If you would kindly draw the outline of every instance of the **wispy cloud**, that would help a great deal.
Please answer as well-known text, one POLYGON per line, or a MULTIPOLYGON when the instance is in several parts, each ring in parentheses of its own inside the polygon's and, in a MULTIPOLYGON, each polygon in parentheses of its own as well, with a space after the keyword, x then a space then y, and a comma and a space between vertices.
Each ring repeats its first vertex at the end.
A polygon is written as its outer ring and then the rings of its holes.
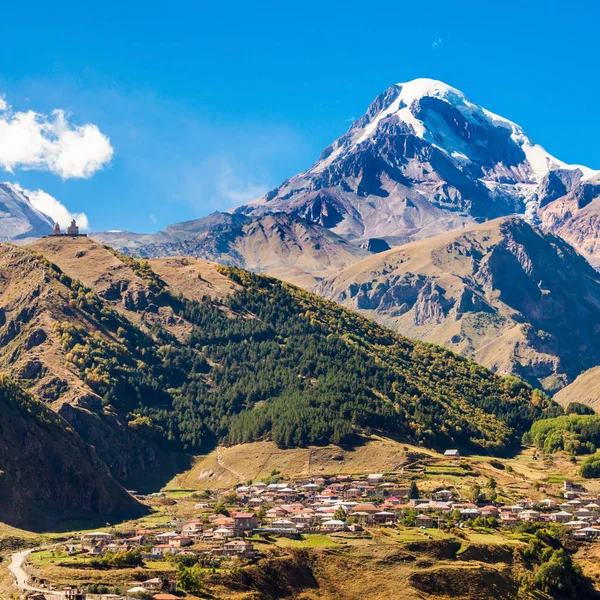
POLYGON ((89 222, 86 213, 73 213, 68 210, 67 207, 54 197, 41 189, 33 190, 22 189, 18 184, 12 184, 29 199, 31 203, 36 209, 50 217, 63 228, 67 228, 73 218, 75 219, 79 227, 83 230, 89 230, 89 222))
POLYGON ((157 222, 157 220, 154 214, 152 213, 149 214, 149 218, 155 225, 157 222))
POLYGON ((63 179, 76 178, 88 178, 111 161, 114 152, 109 139, 95 124, 75 125, 69 122, 69 116, 64 110, 56 109, 49 114, 43 114, 32 111, 21 112, 12 110, 2 95, 0 101, 0 166, 11 173, 18 169, 50 171, 63 179))
POLYGON ((435 50, 439 48, 443 43, 443 39, 439 38, 433 42, 432 45, 432 49, 435 50))

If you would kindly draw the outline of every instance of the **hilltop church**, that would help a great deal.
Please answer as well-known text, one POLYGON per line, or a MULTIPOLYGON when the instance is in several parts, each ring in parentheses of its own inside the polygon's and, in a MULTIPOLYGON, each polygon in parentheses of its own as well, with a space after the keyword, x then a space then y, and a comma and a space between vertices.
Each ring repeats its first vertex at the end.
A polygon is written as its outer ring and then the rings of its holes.
POLYGON ((69 236, 73 237, 82 236, 86 237, 88 234, 83 234, 79 232, 79 228, 77 225, 75 220, 73 219, 68 227, 67 226, 66 232, 62 232, 59 224, 55 223, 53 230, 53 236, 69 236))

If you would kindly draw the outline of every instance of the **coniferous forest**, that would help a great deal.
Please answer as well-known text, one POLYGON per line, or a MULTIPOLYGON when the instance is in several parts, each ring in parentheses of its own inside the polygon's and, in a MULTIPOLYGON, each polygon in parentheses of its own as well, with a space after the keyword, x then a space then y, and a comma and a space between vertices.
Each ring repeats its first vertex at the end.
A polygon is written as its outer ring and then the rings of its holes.
POLYGON ((105 308, 97 297, 72 280, 74 305, 93 313, 117 333, 118 343, 65 321, 56 325, 68 361, 78 368, 84 381, 103 398, 105 405, 126 416, 130 427, 145 436, 191 450, 205 449, 218 442, 232 444, 271 438, 282 448, 323 443, 353 445, 361 433, 375 432, 433 447, 451 445, 501 453, 517 443, 534 420, 563 413, 547 396, 512 377, 502 377, 445 349, 408 340, 352 312, 285 283, 228 266, 221 271, 242 287, 227 299, 194 301, 170 293, 145 261, 121 257, 145 279, 159 301, 167 303, 193 327, 186 344, 179 342, 157 324, 147 334, 110 309, 105 308))

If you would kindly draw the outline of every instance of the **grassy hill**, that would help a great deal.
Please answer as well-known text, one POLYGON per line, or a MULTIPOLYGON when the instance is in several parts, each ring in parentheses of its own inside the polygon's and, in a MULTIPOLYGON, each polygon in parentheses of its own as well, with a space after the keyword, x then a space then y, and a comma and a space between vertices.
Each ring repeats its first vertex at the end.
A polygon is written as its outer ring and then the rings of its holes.
POLYGON ((1 371, 12 375, 37 398, 59 413, 96 452, 119 482, 140 489, 151 489, 183 469, 187 453, 197 453, 217 445, 272 439, 281 448, 332 443, 348 447, 358 442, 360 434, 379 433, 393 438, 432 447, 458 446, 483 452, 503 452, 515 446, 534 420, 562 412, 546 396, 513 378, 504 378, 443 348, 406 339, 346 309, 278 280, 197 259, 161 259, 145 262, 122 256, 88 239, 48 238, 28 247, 0 246, 1 371))

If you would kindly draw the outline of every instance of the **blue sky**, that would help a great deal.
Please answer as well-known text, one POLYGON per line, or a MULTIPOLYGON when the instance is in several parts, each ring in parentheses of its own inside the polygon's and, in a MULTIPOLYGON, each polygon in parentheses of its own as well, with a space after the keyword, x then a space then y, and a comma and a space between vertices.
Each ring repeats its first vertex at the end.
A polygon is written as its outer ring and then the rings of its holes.
POLYGON ((153 2, 70 2, 50 3, 33 0, 26 5, 4 4, 0 26, 0 92, 14 113, 32 110, 45 115, 62 108, 73 127, 94 123, 115 151, 109 163, 86 178, 43 166, 0 171, 0 177, 31 190, 43 189, 75 212, 86 212, 92 230, 121 229, 152 232, 174 222, 195 218, 249 200, 312 164, 322 149, 347 129, 352 119, 361 115, 373 98, 391 84, 419 77, 438 78, 462 90, 475 102, 522 125, 528 135, 562 160, 600 168, 600 134, 597 24, 600 20, 600 8, 589 2, 487 2, 353 2, 153 2))

